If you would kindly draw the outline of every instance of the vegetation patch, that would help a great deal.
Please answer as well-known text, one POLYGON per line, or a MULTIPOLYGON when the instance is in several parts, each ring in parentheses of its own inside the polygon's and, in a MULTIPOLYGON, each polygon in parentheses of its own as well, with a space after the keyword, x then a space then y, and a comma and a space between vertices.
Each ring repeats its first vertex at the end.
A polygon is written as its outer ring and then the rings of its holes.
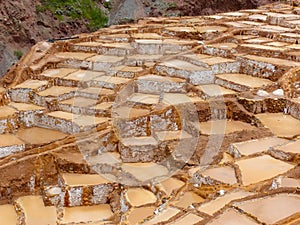
POLYGON ((42 0, 40 6, 39 4, 36 8, 38 12, 43 12, 47 10, 51 11, 59 20, 63 21, 67 17, 74 19, 82 19, 88 21, 87 27, 90 31, 94 31, 102 27, 107 23, 108 19, 104 12, 103 12, 98 4, 93 0, 67 0, 63 1, 59 0, 42 0))
POLYGON ((14 55, 18 60, 22 58, 23 54, 24 54, 22 50, 15 50, 13 54, 14 54, 14 55))
POLYGON ((167 10, 176 9, 177 7, 177 6, 176 2, 168 2, 166 3, 167 7, 167 10))

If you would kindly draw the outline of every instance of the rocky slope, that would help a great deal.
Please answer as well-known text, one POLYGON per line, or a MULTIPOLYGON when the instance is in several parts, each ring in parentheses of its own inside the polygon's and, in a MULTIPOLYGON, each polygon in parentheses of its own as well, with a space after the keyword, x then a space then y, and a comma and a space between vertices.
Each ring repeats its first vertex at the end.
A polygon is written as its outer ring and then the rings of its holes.
POLYGON ((230 0, 232 1, 224 0, 214 0, 210 1, 202 0, 189 0, 185 1, 181 0, 114 0, 114 6, 110 14, 110 23, 115 24, 126 22, 133 20, 142 16, 190 16, 203 15, 216 14, 214 13, 233 11, 246 8, 255 8, 262 5, 272 2, 276 2, 276 0, 230 0))
POLYGON ((3 74, 9 66, 13 63, 34 44, 42 40, 53 38, 57 38, 69 36, 73 34, 88 32, 87 25, 87 21, 84 19, 72 19, 69 17, 65 17, 60 19, 48 10, 43 10, 40 0, 5 1, 1 0, 0 3, 0 74, 3 74))
MULTIPOLYGON (((62 20, 49 11, 41 8, 41 2, 58 2, 56 1, 34 0, 8 1, 0 0, 0 75, 5 73, 7 69, 21 57, 23 53, 27 52, 30 47, 37 42, 46 39, 70 36, 73 34, 88 32, 88 24, 86 19, 72 19, 65 15, 62 20)), ((193 15, 209 14, 219 12, 238 10, 242 8, 254 8, 261 4, 269 2, 272 0, 265 0, 261 1, 253 0, 215 0, 211 1, 201 0, 119 0, 112 0, 107 7, 107 1, 102 0, 98 1, 91 1, 98 5, 107 14, 109 14, 109 24, 115 23, 126 22, 145 16, 152 16, 193 15)))

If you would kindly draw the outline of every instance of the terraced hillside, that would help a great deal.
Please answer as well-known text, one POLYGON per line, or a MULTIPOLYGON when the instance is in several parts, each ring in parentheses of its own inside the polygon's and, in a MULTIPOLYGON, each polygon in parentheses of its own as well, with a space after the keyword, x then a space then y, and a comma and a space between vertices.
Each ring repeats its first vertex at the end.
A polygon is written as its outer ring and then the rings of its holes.
POLYGON ((282 4, 275 4, 256 9, 198 17, 144 18, 133 24, 112 26, 90 34, 80 34, 74 39, 37 43, 31 51, 0 80, 0 224, 10 225, 63 224, 138 224, 149 225, 206 224, 210 225, 229 224, 278 224, 295 225, 300 223, 300 169, 299 165, 300 107, 300 85, 299 32, 300 7, 282 4))
POLYGON ((134 21, 142 17, 148 16, 201 15, 213 14, 217 12, 226 12, 249 8, 253 8, 278 0, 217 0, 208 2, 204 0, 188 0, 184 1, 178 0, 142 0, 104 0, 68 0, 64 1, 56 0, 23 0, 19 1, 0 1, 0 77, 4 75, 11 65, 17 63, 20 58, 27 53, 33 45, 42 40, 67 37, 81 33, 91 32, 104 26, 108 23, 108 25, 134 21))

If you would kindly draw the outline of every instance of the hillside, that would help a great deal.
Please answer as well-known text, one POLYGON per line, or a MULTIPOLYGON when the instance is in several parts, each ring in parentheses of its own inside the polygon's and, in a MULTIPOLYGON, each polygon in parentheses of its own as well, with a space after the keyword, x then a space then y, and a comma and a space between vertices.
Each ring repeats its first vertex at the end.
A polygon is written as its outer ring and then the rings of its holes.
POLYGON ((0 0, 0 75, 5 73, 7 69, 21 57, 34 44, 42 40, 70 36, 74 34, 92 31, 106 24, 107 19, 109 24, 123 23, 132 21, 140 17, 149 16, 171 16, 194 15, 203 15, 212 14, 217 12, 232 11, 244 8, 255 8, 259 5, 272 1, 270 0, 259 1, 255 0, 216 0, 212 1, 198 0, 190 0, 186 1, 178 0, 110 0, 112 2, 88 0, 81 0, 77 1, 69 0, 65 1, 53 0, 32 0, 8 1, 0 0))

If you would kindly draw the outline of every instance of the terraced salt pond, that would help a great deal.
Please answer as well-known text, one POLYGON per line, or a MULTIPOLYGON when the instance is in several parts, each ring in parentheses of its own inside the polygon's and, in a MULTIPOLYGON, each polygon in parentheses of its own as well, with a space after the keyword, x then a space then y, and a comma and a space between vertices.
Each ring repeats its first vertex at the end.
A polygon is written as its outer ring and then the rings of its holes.
POLYGON ((115 225, 119 224, 160 225, 244 225, 274 224, 299 225, 300 206, 299 139, 300 133, 299 74, 300 68, 298 23, 300 8, 279 2, 264 7, 201 17, 144 18, 135 23, 107 27, 90 34, 78 34, 76 38, 39 43, 0 79, 0 225, 76 225, 115 225))

